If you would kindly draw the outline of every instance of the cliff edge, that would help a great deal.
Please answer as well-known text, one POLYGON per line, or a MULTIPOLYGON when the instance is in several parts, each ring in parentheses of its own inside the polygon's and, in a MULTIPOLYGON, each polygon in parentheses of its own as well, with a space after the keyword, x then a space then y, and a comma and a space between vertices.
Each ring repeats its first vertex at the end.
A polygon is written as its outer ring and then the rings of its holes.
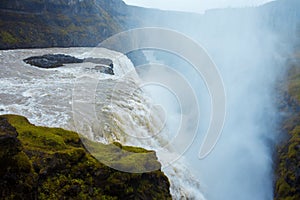
MULTIPOLYGON (((25 117, 13 115, 0 116, 0 192, 0 199, 111 199, 141 199, 145 200, 149 199, 172 199, 169 190, 170 185, 166 176, 159 170, 147 173, 133 174, 117 171, 99 162, 85 149, 77 133, 56 128, 39 127, 29 123, 25 117)), ((113 156, 118 153, 121 149, 132 152, 152 152, 139 148, 122 146, 121 144, 113 145, 106 145, 97 143, 98 153, 104 156, 113 156)), ((137 154, 136 160, 138 164, 134 167, 142 168, 146 165, 153 165, 160 166, 154 152, 151 154, 137 154)), ((131 158, 125 155, 118 163, 125 166, 131 158)))

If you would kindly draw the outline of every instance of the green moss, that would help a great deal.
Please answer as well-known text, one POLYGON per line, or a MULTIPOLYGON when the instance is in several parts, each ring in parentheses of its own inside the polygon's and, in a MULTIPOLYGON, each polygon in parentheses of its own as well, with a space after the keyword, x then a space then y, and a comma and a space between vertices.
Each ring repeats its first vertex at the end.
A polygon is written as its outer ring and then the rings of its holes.
POLYGON ((291 67, 287 78, 287 82, 288 86, 287 93, 290 98, 285 102, 287 106, 291 113, 288 119, 283 122, 283 132, 287 133, 287 140, 283 141, 278 148, 278 161, 276 171, 277 178, 276 183, 275 196, 274 200, 296 200, 300 199, 300 184, 299 186, 300 178, 299 172, 300 166, 300 115, 299 111, 300 105, 300 72, 299 63, 293 63, 294 66, 291 67))
POLYGON ((300 63, 292 63, 289 70, 288 77, 287 82, 288 80, 288 92, 291 97, 295 99, 300 103, 300 63))
POLYGON ((19 153, 12 158, 13 162, 13 163, 17 164, 14 166, 19 169, 21 171, 27 172, 27 173, 31 171, 32 167, 32 165, 28 157, 24 152, 21 152, 19 153))
POLYGON ((13 45, 17 43, 18 43, 18 39, 13 36, 13 35, 6 31, 0 31, 0 36, 3 42, 8 44, 13 45))
POLYGON ((40 149, 44 150, 53 151, 62 150, 67 148, 66 144, 64 142, 63 138, 56 134, 56 130, 48 129, 50 128, 40 127, 36 127, 31 124, 24 118, 13 116, 8 116, 8 118, 9 122, 15 126, 19 134, 18 138, 21 140, 23 145, 33 150, 34 149, 38 150, 40 149))
MULTIPOLYGON (((56 128, 41 127, 30 124, 26 118, 14 115, 0 116, 0 119, 4 117, 14 127, 18 133, 17 138, 22 145, 22 149, 17 150, 12 158, 7 160, 8 165, 0 166, 0 172, 10 174, 13 170, 19 174, 18 184, 14 183, 10 187, 0 181, 0 190, 3 190, 6 197, 10 196, 12 197, 7 199, 22 197, 26 189, 27 199, 36 199, 38 194, 38 199, 114 199, 171 199, 168 180, 160 170, 160 165, 153 151, 148 151, 141 148, 123 146, 119 143, 107 145, 90 141, 74 132, 56 128), (121 167, 128 171, 134 171, 139 170, 143 172, 150 167, 157 169, 148 173, 126 173, 115 170, 110 167, 121 167), (82 140, 87 147, 93 154, 86 151, 86 146, 83 145, 82 140), (24 188, 16 192, 15 187, 24 188)), ((12 146, 18 146, 18 141, 13 141, 17 143, 12 146)), ((12 135, 14 135, 13 129, 10 129, 12 135)), ((7 152, 0 148, 0 152, 7 152)))
POLYGON ((299 102, 300 102, 300 77, 295 77, 294 79, 290 81, 289 89, 289 93, 299 102))
MULTIPOLYGON (((27 147, 28 149, 48 153, 53 153, 60 150, 60 153, 69 159, 76 161, 83 152, 78 149, 74 149, 74 144, 77 144, 77 147, 80 147, 80 139, 77 133, 55 128, 38 127, 31 124, 24 118, 17 116, 10 115, 6 116, 11 124, 16 128, 19 134, 19 137, 23 145, 27 147)), ((155 152, 136 147, 123 146, 119 143, 114 143, 110 145, 106 145, 99 143, 93 142, 83 138, 86 148, 99 160, 107 165, 115 168, 133 172, 153 171, 159 169, 161 167, 156 157, 155 152)))
POLYGON ((0 49, 15 48, 42 47, 51 47, 58 46, 62 47, 79 46, 95 46, 105 39, 109 36, 122 31, 121 25, 118 22, 118 16, 116 15, 112 16, 107 13, 107 8, 103 9, 99 6, 99 2, 89 1, 84 1, 78 5, 73 6, 65 5, 65 1, 43 3, 30 1, 25 1, 11 2, 10 4, 14 6, 16 10, 20 10, 23 11, 14 13, 10 12, 0 12, 0 19, 1 28, 0 37, 0 49), (39 13, 47 7, 46 11, 39 13))
POLYGON ((115 143, 110 145, 104 145, 99 143, 95 143, 90 141, 86 141, 85 144, 88 149, 92 154, 96 158, 105 164, 112 167, 116 169, 121 169, 125 171, 132 172, 140 172, 157 170, 161 168, 161 166, 156 157, 155 152, 136 147, 123 146, 119 143, 115 143), (103 152, 107 152, 104 155, 103 152))

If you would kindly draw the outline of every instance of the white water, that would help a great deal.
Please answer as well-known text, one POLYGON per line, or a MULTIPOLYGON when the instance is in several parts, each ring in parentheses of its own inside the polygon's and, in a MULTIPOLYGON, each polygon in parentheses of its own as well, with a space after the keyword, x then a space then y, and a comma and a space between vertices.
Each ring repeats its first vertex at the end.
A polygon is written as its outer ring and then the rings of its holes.
MULTIPOLYGON (((201 77, 195 78, 195 73, 192 66, 184 65, 177 59, 159 56, 159 59, 177 70, 188 79, 197 94, 200 106, 201 124, 196 138, 192 146, 185 154, 187 160, 196 175, 197 179, 201 181, 202 192, 207 199, 214 200, 226 200, 239 199, 243 200, 262 199, 272 200, 274 193, 274 165, 273 157, 276 143, 280 141, 278 135, 279 115, 276 105, 276 87, 279 83, 280 78, 286 73, 285 56, 290 53, 293 42, 299 22, 299 1, 286 1, 282 0, 262 7, 254 8, 216 10, 208 11, 204 14, 196 16, 180 14, 174 15, 170 13, 163 15, 144 12, 140 17, 144 23, 141 27, 161 27, 176 30, 192 38, 205 48, 212 59, 217 66, 223 79, 226 92, 226 116, 225 125, 219 141, 209 156, 202 160, 198 159, 197 155, 204 138, 211 115, 209 111, 210 97, 201 82, 201 77)), ((176 40, 173 44, 184 45, 176 40)), ((157 39, 162 37, 158 34, 157 39)), ((179 84, 174 82, 175 86, 179 84)))
POLYGON ((27 117, 33 124, 52 127, 60 127, 77 131, 94 140, 104 142, 119 141, 124 144, 138 146, 159 151, 158 157, 163 166, 163 170, 171 181, 171 192, 174 199, 204 199, 201 193, 201 185, 190 172, 183 158, 171 164, 167 160, 178 155, 173 155, 163 148, 171 135, 166 131, 154 137, 164 124, 161 110, 152 108, 152 100, 141 90, 135 90, 132 94, 132 89, 138 84, 139 79, 130 60, 119 53, 99 48, 54 48, 50 49, 15 50, 0 51, 0 114, 18 114, 27 117), (47 54, 48 53, 61 53, 75 56, 79 58, 92 57, 109 58, 113 60, 115 75, 111 76, 86 70, 86 68, 95 66, 91 63, 77 64, 69 64, 63 67, 54 69, 40 69, 26 64, 21 60, 31 56, 47 54), (95 90, 88 84, 90 80, 81 76, 97 78, 98 82, 95 90), (119 80, 127 72, 132 72, 126 79, 119 80), (95 94, 95 98, 82 101, 90 95, 95 94), (99 120, 95 122, 93 117, 94 113, 99 120), (74 113, 82 119, 73 118, 74 113), (115 88, 113 94, 111 88, 115 88), (89 108, 96 108, 95 110, 89 108))

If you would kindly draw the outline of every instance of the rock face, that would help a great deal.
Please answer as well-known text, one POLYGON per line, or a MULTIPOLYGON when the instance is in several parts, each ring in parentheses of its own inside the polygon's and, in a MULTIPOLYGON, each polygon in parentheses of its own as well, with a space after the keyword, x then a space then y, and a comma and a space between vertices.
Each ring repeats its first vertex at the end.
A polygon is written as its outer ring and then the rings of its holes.
POLYGON ((82 63, 83 61, 83 59, 79 59, 72 56, 61 54, 45 54, 47 55, 37 56, 31 57, 24 59, 24 62, 28 64, 42 68, 54 68, 63 66, 64 64, 77 63, 82 63))
POLYGON ((103 40, 111 35, 123 30, 122 25, 119 21, 123 18, 123 14, 119 13, 118 9, 125 9, 125 4, 120 0, 115 0, 112 6, 110 0, 50 0, 2 0, 0 6, 0 22, 1 26, 0 33, 0 49, 22 48, 45 47, 60 47, 83 46, 97 46, 103 40))
POLYGON ((276 176, 275 195, 274 200, 280 200, 285 199, 296 200, 300 199, 300 111, 299 113, 300 107, 300 62, 295 62, 295 59, 290 67, 288 77, 286 81, 284 104, 281 108, 284 112, 288 114, 284 119, 282 123, 282 132, 286 135, 286 139, 278 146, 277 160, 276 165, 276 176))
MULTIPOLYGON (((133 174, 117 171, 99 162, 86 151, 77 133, 55 128, 38 127, 30 124, 26 118, 12 115, 0 116, 0 199, 139 199, 143 200, 152 199, 171 199, 169 188, 169 182, 166 176, 159 170, 147 173, 133 174)), ((113 145, 105 145, 97 143, 100 156, 109 156, 118 153, 118 148, 137 153, 150 151, 139 148, 122 146, 121 144, 113 145)), ((160 166, 154 153, 152 153, 135 157, 139 166, 136 167, 143 167, 144 163, 160 166)), ((126 160, 133 159, 125 155, 118 164, 126 165, 126 160)))
POLYGON ((0 117, 0 173, 0 191, 1 189, 0 198, 3 199, 34 199, 34 189, 35 185, 33 183, 37 176, 33 173, 31 164, 26 154, 21 150, 23 149, 20 140, 17 138, 18 134, 15 128, 10 124, 6 118, 0 117))

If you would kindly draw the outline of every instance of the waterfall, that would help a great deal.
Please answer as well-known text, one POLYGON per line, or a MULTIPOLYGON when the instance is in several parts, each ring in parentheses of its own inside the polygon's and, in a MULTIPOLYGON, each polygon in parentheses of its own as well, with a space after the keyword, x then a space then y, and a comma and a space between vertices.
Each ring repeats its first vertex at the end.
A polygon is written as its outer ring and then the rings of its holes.
POLYGON ((0 51, 1 62, 0 75, 1 102, 0 109, 0 114, 19 114, 28 118, 30 122, 40 126, 59 127, 77 131, 93 140, 106 143, 116 141, 126 145, 138 146, 158 152, 157 156, 162 165, 162 169, 168 177, 171 183, 171 192, 174 199, 204 199, 199 181, 192 175, 184 158, 170 164, 169 159, 178 156, 170 149, 164 148, 170 138, 167 128, 163 133, 157 134, 165 125, 163 113, 159 108, 153 107, 153 102, 149 95, 142 89, 138 87, 140 80, 130 60, 122 54, 101 48, 52 48, 50 49, 15 50, 0 51), (92 57, 109 58, 113 60, 115 76, 98 73, 85 70, 92 65, 89 63, 71 64, 55 69, 41 69, 25 64, 22 60, 31 56, 42 55, 50 53, 61 53, 83 58, 92 57))

